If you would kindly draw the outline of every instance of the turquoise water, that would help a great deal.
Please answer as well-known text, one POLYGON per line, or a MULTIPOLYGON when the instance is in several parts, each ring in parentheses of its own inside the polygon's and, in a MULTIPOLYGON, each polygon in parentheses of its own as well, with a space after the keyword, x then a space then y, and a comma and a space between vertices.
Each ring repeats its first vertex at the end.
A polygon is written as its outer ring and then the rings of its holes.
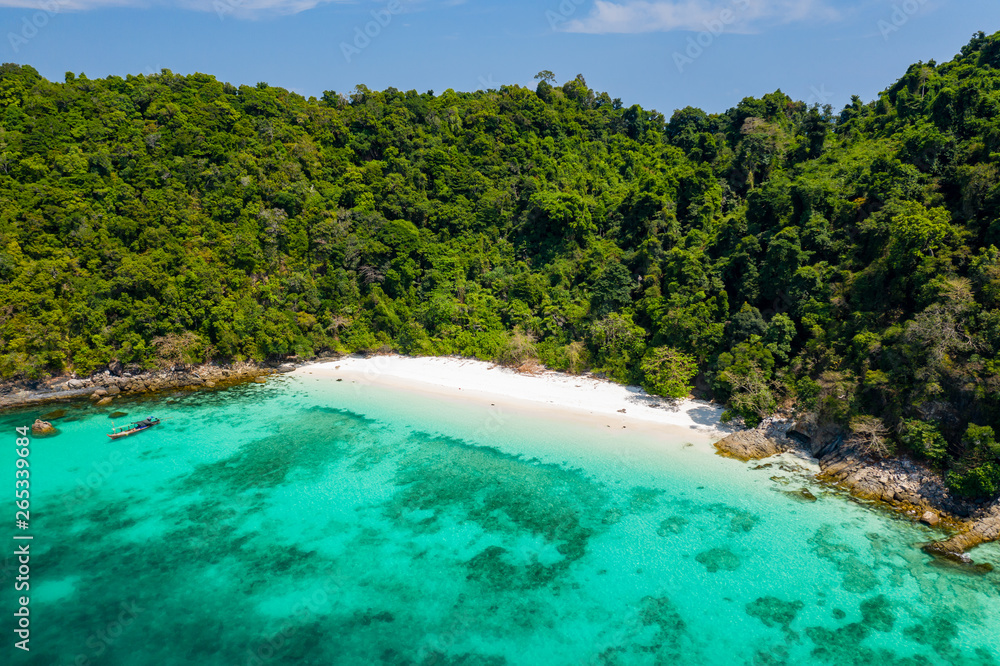
MULTIPOLYGON (((866 664, 1000 664, 1000 575, 937 564, 915 546, 941 534, 880 513, 810 483, 808 470, 792 460, 745 464, 716 457, 697 433, 632 431, 355 384, 316 380, 307 374, 211 393, 190 393, 114 405, 137 419, 152 413, 165 419, 158 429, 116 442, 107 439, 109 410, 80 405, 55 422, 61 434, 32 443, 31 658, 5 645, 12 663, 157 665, 318 664, 866 664)), ((13 449, 15 427, 48 410, 44 409, 0 417, 13 449)), ((13 610, 13 559, 1 571, 4 607, 13 610)), ((977 550, 977 559, 1000 565, 1000 551, 993 544, 977 550)), ((2 634, 13 644, 10 611, 2 634)))

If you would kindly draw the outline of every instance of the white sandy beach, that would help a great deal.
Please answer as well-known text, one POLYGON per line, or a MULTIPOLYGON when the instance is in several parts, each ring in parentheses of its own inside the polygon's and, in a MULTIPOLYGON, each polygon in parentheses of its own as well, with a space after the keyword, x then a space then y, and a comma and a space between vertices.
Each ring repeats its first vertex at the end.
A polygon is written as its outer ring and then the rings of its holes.
POLYGON ((627 387, 594 377, 546 371, 535 374, 524 374, 490 363, 470 359, 389 355, 366 358, 351 356, 334 361, 306 365, 294 371, 296 375, 328 378, 438 394, 454 398, 565 412, 592 420, 599 419, 610 425, 659 425, 699 432, 705 438, 718 439, 732 430, 720 421, 722 406, 702 401, 690 400, 672 401, 648 394, 639 387, 627 387))

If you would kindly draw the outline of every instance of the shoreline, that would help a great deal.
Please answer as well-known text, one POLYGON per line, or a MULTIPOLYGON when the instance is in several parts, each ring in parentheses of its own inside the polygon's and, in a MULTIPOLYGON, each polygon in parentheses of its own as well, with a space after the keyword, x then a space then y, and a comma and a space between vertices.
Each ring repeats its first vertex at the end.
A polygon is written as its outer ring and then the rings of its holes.
POLYGON ((301 366, 290 374, 329 380, 345 380, 434 394, 453 399, 506 403, 548 411, 556 410, 617 429, 628 425, 686 430, 699 434, 711 442, 719 455, 745 461, 759 460, 787 452, 805 457, 819 465, 816 480, 911 519, 954 531, 950 537, 925 545, 926 553, 968 565, 973 564, 966 552, 977 545, 1000 538, 1000 504, 967 501, 951 496, 936 472, 908 459, 874 460, 836 437, 825 436, 814 428, 768 418, 758 429, 738 429, 721 423, 722 406, 692 399, 673 401, 648 394, 640 388, 624 386, 589 375, 574 375, 548 370, 529 374, 474 359, 388 355, 371 357, 352 356, 301 366), (812 436, 801 439, 802 430, 809 430, 812 436), (797 429, 800 438, 788 435, 797 429))
POLYGON ((719 455, 743 461, 756 461, 789 451, 818 464, 817 480, 907 518, 954 531, 949 538, 924 545, 928 554, 967 564, 972 563, 967 551, 980 544, 1000 540, 1000 502, 970 502, 950 495, 938 473, 908 458, 874 459, 833 434, 786 420, 768 419, 757 429, 742 429, 721 423, 722 405, 691 399, 673 401, 648 394, 639 387, 625 386, 589 374, 575 375, 544 369, 526 374, 492 363, 470 358, 359 354, 280 363, 240 363, 174 368, 135 374, 105 371, 87 378, 59 377, 35 383, 31 390, 15 382, 0 388, 0 412, 49 404, 90 401, 99 406, 109 406, 120 396, 136 397, 174 390, 218 390, 248 382, 264 382, 270 375, 289 374, 374 384, 492 405, 496 401, 506 401, 528 409, 558 411, 613 428, 637 427, 653 430, 661 428, 692 433, 711 443, 719 455))
POLYGON ((238 362, 225 365, 207 364, 133 373, 123 371, 120 367, 115 374, 109 370, 86 377, 60 376, 34 382, 10 382, 0 387, 0 412, 55 403, 90 400, 103 406, 110 405, 120 396, 137 396, 172 390, 219 389, 250 381, 273 374, 290 372, 297 366, 290 363, 272 364, 238 362))
POLYGON ((296 376, 349 381, 435 394, 445 398, 471 400, 491 405, 495 403, 515 404, 523 409, 557 410, 584 419, 615 427, 628 425, 659 426, 694 432, 713 442, 737 430, 721 423, 722 405, 692 399, 672 400, 648 394, 639 387, 625 386, 589 375, 574 375, 548 370, 527 374, 481 360, 452 357, 408 357, 395 354, 371 357, 346 356, 338 360, 301 365, 289 374, 296 376))
POLYGON ((975 565, 967 552, 979 545, 1000 540, 1000 501, 969 500, 952 495, 939 473, 921 463, 906 457, 877 459, 833 431, 826 431, 806 422, 767 420, 759 429, 739 431, 715 443, 719 454, 746 462, 762 460, 781 453, 790 452, 809 457, 820 467, 816 477, 819 482, 845 491, 854 497, 912 520, 950 531, 949 537, 925 544, 921 547, 927 554, 980 569, 991 565, 975 565))

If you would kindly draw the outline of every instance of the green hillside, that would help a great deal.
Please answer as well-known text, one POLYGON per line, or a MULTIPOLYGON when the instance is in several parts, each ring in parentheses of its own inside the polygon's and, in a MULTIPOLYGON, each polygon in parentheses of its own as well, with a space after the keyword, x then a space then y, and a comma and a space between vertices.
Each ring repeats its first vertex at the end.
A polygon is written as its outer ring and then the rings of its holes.
POLYGON ((456 354, 577 371, 591 369, 666 395, 683 395, 695 383, 751 423, 792 404, 842 426, 877 453, 910 452, 946 469, 959 493, 988 496, 1000 492, 1000 448, 993 433, 1000 423, 1000 36, 978 34, 951 63, 917 63, 871 104, 857 98, 841 112, 808 106, 778 91, 714 116, 688 107, 669 118, 590 90, 581 76, 558 87, 543 74, 536 91, 516 86, 475 93, 357 90, 310 99, 264 84, 238 88, 202 74, 44 80, 29 66, 3 65, 0 79, 0 377, 29 380, 60 372, 90 373, 114 361, 137 366, 310 355, 320 351, 392 350, 412 354, 456 354))

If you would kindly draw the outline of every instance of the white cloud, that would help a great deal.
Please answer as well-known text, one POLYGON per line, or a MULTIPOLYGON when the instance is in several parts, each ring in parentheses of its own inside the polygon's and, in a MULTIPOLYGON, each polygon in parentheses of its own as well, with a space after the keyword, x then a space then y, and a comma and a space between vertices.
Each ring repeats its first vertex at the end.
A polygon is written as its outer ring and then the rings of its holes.
MULTIPOLYGON (((268 16, 296 14, 313 8, 319 5, 334 2, 349 2, 353 0, 0 0, 0 8, 19 8, 47 12, 49 15, 115 7, 145 8, 156 7, 173 7, 188 10, 215 13, 221 16, 230 16, 242 18, 256 18, 268 16)), ((372 2, 373 9, 379 7, 372 2)))
POLYGON ((177 5, 186 9, 219 13, 223 15, 230 14, 243 18, 250 18, 263 16, 296 14, 313 8, 319 5, 339 0, 175 0, 177 5))
POLYGON ((20 8, 40 11, 51 15, 66 12, 71 12, 103 7, 128 6, 149 6, 149 3, 138 0, 0 0, 0 8, 20 8))
POLYGON ((561 27, 563 31, 594 34, 662 32, 678 30, 696 31, 711 30, 721 25, 729 32, 752 32, 765 24, 781 24, 808 20, 831 21, 840 18, 840 13, 820 0, 624 0, 617 2, 606 0, 596 0, 590 14, 584 18, 569 21, 561 27))

